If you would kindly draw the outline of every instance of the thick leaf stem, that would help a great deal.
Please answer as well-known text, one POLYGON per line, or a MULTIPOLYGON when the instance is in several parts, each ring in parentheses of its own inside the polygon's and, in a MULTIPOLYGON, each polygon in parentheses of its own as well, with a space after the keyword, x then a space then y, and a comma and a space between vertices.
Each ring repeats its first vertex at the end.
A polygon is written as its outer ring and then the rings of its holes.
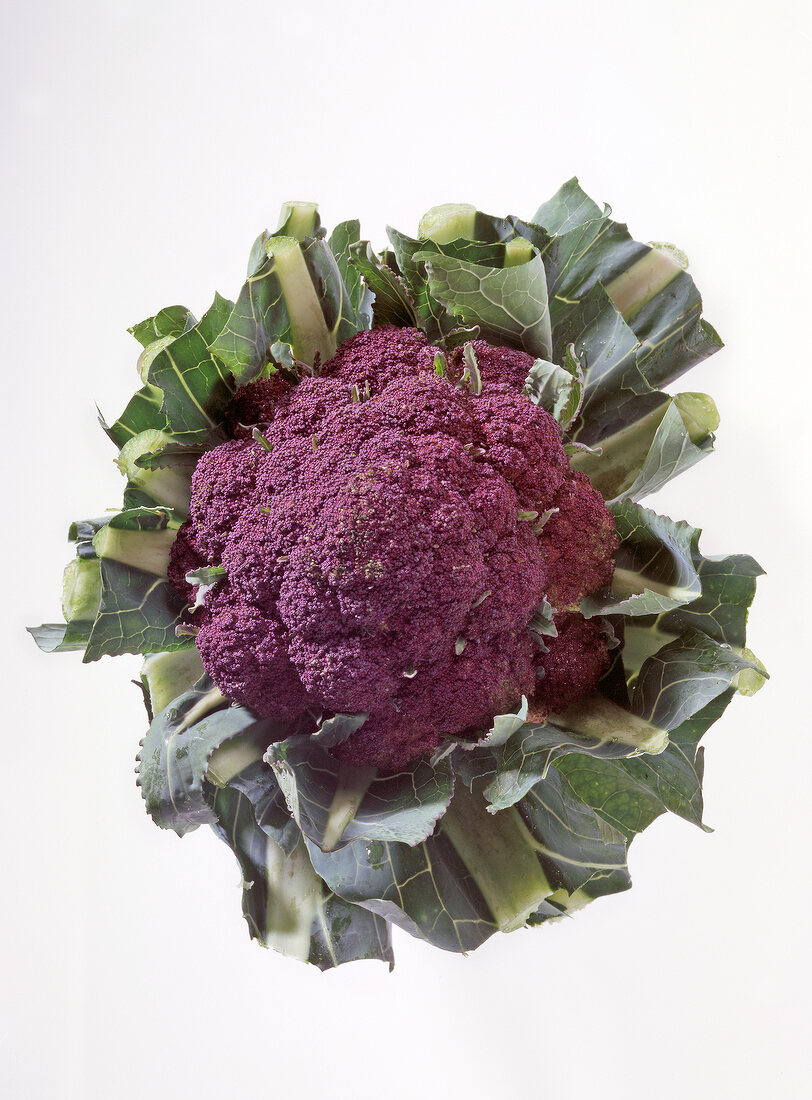
POLYGON ((332 357, 336 350, 335 340, 326 323, 320 300, 310 276, 299 241, 293 236, 270 237, 267 246, 269 255, 273 256, 276 274, 281 285, 289 318, 292 337, 297 357, 312 368, 317 358, 322 364, 332 357))
POLYGON ((331 852, 340 841, 347 827, 354 818, 372 781, 376 775, 376 769, 368 767, 358 768, 342 764, 339 771, 337 786, 330 807, 327 822, 325 826, 321 848, 325 852, 331 852))
POLYGON ((676 261, 677 254, 676 250, 666 251, 655 247, 606 285, 607 292, 626 321, 631 318, 678 276, 683 272, 684 266, 676 261))
POLYGON ((647 721, 617 705, 599 692, 595 692, 569 707, 563 714, 550 714, 550 721, 563 729, 603 741, 614 741, 643 753, 658 754, 664 751, 668 744, 668 733, 652 725, 647 721))
POLYGON ((463 782, 459 782, 448 810, 442 821, 442 829, 456 849, 484 897, 500 930, 506 932, 522 927, 530 916, 553 891, 536 853, 536 844, 517 810, 512 808, 492 814, 487 811, 485 802, 479 791, 469 791, 463 782))

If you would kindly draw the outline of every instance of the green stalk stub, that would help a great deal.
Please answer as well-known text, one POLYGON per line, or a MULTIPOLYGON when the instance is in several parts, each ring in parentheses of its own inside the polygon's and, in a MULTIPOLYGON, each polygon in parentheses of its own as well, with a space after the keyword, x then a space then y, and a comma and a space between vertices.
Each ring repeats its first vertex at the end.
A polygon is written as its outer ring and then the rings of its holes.
POLYGON ((419 238, 431 240, 440 245, 446 244, 457 239, 474 240, 477 208, 470 204, 447 203, 436 206, 427 211, 420 220, 418 232, 419 238))
POLYGON ((150 496, 156 503, 170 507, 184 517, 188 516, 192 473, 197 461, 197 456, 179 456, 166 461, 170 464, 152 469, 144 469, 136 461, 144 455, 152 454, 173 441, 173 437, 159 430, 147 430, 134 436, 124 444, 115 463, 128 480, 150 496))
POLYGON ((318 203, 299 201, 289 201, 282 204, 277 231, 287 236, 295 238, 301 242, 315 234, 318 223, 318 203))
POLYGON ((70 562, 64 571, 63 582, 62 610, 66 623, 81 621, 94 621, 98 612, 101 598, 101 584, 100 563, 97 558, 76 559, 70 562))
POLYGON ((123 564, 166 579, 171 548, 177 535, 177 530, 169 527, 157 530, 132 530, 113 528, 105 525, 93 538, 93 547, 98 557, 117 561, 123 564))
POLYGON ((490 814, 480 793, 469 791, 463 782, 458 781, 453 798, 441 825, 471 874, 489 907, 500 930, 506 932, 521 928, 530 916, 553 891, 536 853, 536 844, 515 807, 490 814))
POLYGON ((532 258, 534 250, 532 244, 527 240, 521 237, 519 237, 505 243, 504 268, 518 266, 527 262, 532 258))
POLYGON ((660 754, 668 746, 668 732, 660 729, 596 692, 573 704, 563 714, 549 714, 550 721, 563 729, 605 742, 615 742, 629 747, 639 753, 660 754))
POLYGON ((710 434, 718 429, 720 421, 718 410, 711 396, 703 393, 680 393, 673 399, 689 435, 691 442, 697 445, 704 441, 710 434))
POLYGON ((195 647, 188 647, 177 651, 157 653, 146 658, 141 671, 141 679, 147 690, 153 715, 158 714, 176 698, 193 687, 196 682, 202 677, 204 670, 198 651, 195 647))
POLYGON ((274 236, 267 241, 267 252, 275 261, 274 269, 281 286, 289 319, 293 344, 298 358, 312 367, 317 357, 322 364, 336 353, 336 341, 327 326, 319 298, 310 276, 299 241, 295 236, 274 236))
POLYGON ((673 246, 659 245, 654 247, 637 261, 606 285, 606 291, 625 320, 629 320, 672 281, 683 272, 687 262, 683 254, 673 246))

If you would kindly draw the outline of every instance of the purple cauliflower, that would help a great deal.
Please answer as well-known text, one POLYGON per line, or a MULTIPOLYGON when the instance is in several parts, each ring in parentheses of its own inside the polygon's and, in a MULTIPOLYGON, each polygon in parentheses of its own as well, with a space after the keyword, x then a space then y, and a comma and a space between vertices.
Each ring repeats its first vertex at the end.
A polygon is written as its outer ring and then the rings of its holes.
POLYGON ((333 753, 348 763, 394 770, 432 752, 447 737, 476 733, 540 685, 559 683, 555 701, 589 692, 608 663, 599 634, 566 626, 542 650, 527 627, 545 597, 563 611, 610 581, 617 541, 611 516, 587 479, 570 471, 555 420, 520 392, 533 358, 518 350, 473 343, 483 382, 478 395, 459 383, 463 368, 460 354, 451 354, 444 378, 434 370, 438 350, 417 330, 383 325, 349 339, 317 376, 292 386, 275 377, 239 389, 231 415, 236 437, 201 456, 193 476, 190 514, 173 549, 169 579, 188 598, 187 571, 204 566, 223 566, 225 574, 196 613, 198 647, 207 672, 227 695, 264 716, 285 720, 303 712, 368 714, 366 722, 333 753), (577 673, 579 645, 584 649, 583 677, 577 673), (556 671, 556 648, 569 680, 556 671), (263 439, 253 439, 250 426, 258 425, 263 439), (555 508, 542 528, 539 516, 555 508))

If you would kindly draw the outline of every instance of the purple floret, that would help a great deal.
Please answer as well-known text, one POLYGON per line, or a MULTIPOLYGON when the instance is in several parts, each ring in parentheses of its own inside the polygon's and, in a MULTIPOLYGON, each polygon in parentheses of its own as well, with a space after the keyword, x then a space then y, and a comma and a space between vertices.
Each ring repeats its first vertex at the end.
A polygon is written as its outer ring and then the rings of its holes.
POLYGON ((578 613, 563 612, 553 617, 558 632, 557 636, 544 639, 546 652, 541 653, 536 660, 539 673, 539 681, 535 698, 536 708, 547 712, 561 712, 579 699, 595 690, 599 680, 609 668, 610 659, 605 630, 600 620, 586 619, 578 613))
POLYGON ((418 330, 383 326, 350 338, 316 378, 305 378, 292 388, 279 379, 246 387, 233 408, 262 423, 266 445, 245 435, 203 455, 193 477, 190 515, 173 550, 170 579, 188 597, 185 572, 200 565, 223 565, 228 578, 208 592, 197 642, 205 667, 222 691, 260 714, 284 720, 302 713, 368 713, 368 720, 333 753, 348 763, 394 770, 430 753, 447 738, 478 731, 535 689, 539 651, 527 626, 544 598, 555 590, 570 596, 563 579, 569 557, 576 562, 577 586, 602 583, 615 546, 612 518, 569 471, 556 422, 520 392, 532 358, 519 351, 475 343, 483 379, 481 395, 458 384, 456 357, 451 355, 448 376, 439 378, 433 365, 439 352, 418 330), (553 506, 560 508, 539 536, 532 515, 553 506), (553 519, 571 507, 572 521, 553 519))

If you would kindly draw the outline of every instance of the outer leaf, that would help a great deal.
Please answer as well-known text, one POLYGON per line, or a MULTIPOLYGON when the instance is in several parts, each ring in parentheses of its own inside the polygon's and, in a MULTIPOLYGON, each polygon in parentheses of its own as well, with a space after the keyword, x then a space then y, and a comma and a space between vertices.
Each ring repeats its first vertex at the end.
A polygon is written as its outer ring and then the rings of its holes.
POLYGON ((239 790, 229 787, 217 792, 212 808, 216 816, 215 831, 235 854, 243 875, 242 894, 243 911, 251 936, 262 944, 326 970, 342 963, 364 959, 377 959, 388 962, 391 968, 394 962, 388 926, 384 920, 339 898, 325 887, 313 869, 301 839, 293 851, 287 855, 256 822, 250 801, 239 790))
POLYGON ((679 402, 686 399, 696 401, 696 395, 680 395, 675 399, 662 392, 631 396, 621 391, 614 404, 611 400, 602 404, 600 413, 593 406, 589 421, 581 424, 577 433, 580 441, 599 443, 599 452, 575 454, 571 460, 571 465, 589 476, 594 487, 609 501, 617 501, 622 495, 636 500, 658 489, 711 452, 714 440, 711 428, 713 421, 710 405, 706 406, 706 434, 701 434, 705 426, 693 420, 693 433, 681 415, 679 402))
POLYGON ((425 839, 432 831, 449 804, 453 791, 453 779, 449 762, 443 760, 434 767, 422 760, 395 775, 373 776, 368 769, 355 769, 342 765, 312 738, 303 735, 270 746, 268 756, 291 811, 305 836, 319 846, 335 848, 349 844, 357 839, 395 841, 413 845, 425 839), (333 821, 337 816, 344 823, 348 800, 355 813, 332 844, 325 841, 333 835, 333 821))
POLYGON ((330 888, 342 897, 397 925, 416 937, 448 951, 463 952, 474 950, 497 930, 491 914, 469 872, 445 834, 441 823, 438 831, 422 844, 413 847, 405 844, 358 840, 337 851, 325 854, 310 840, 307 845, 314 867, 330 888))
POLYGON ((128 330, 144 348, 159 339, 169 337, 175 339, 196 323, 191 311, 180 305, 173 305, 160 310, 158 314, 134 325, 128 330))
POLYGON ((186 442, 216 440, 223 434, 220 425, 224 407, 236 387, 224 362, 211 352, 209 346, 225 325, 234 304, 216 294, 213 304, 197 325, 180 336, 155 356, 149 368, 148 382, 163 391, 163 410, 173 435, 186 442))
POLYGON ((335 257, 338 268, 350 298, 354 310, 359 319, 359 328, 370 328, 372 323, 372 296, 361 278, 361 273, 352 263, 352 247, 360 241, 360 223, 356 220, 348 220, 336 226, 329 238, 329 246, 335 257))
POLYGON ((664 647, 644 662, 635 682, 632 704, 632 711, 660 729, 672 730, 690 718, 729 687, 739 672, 756 667, 751 661, 739 656, 728 646, 719 645, 706 635, 690 628, 677 639, 664 647))
POLYGON ((144 431, 151 430, 166 431, 169 427, 166 415, 163 411, 163 394, 157 387, 145 384, 130 400, 121 416, 112 425, 108 425, 99 413, 99 421, 104 431, 117 447, 121 448, 132 437, 144 431))
POLYGON ((605 284, 623 271, 648 251, 648 247, 632 240, 625 225, 614 222, 606 215, 595 220, 584 222, 554 237, 544 254, 552 324, 556 326, 566 319, 581 300, 600 283, 605 284))
POLYGON ((335 258, 328 244, 321 237, 316 237, 302 245, 304 258, 312 281, 317 290, 328 330, 336 347, 363 328, 369 327, 369 316, 359 320, 350 292, 345 284, 335 258))
POLYGON ((632 755, 635 750, 610 738, 601 739, 584 736, 551 723, 545 724, 526 723, 523 728, 494 753, 494 777, 485 789, 485 797, 494 812, 516 804, 538 783, 548 775, 551 763, 561 756, 572 753, 586 754, 603 759, 612 759, 632 755))
POLYGON ((416 253, 415 259, 425 262, 431 295, 457 318, 467 324, 478 324, 483 338, 497 344, 504 343, 517 345, 539 358, 550 359, 552 355, 552 341, 544 264, 538 252, 526 263, 506 268, 487 267, 431 252, 416 253))
POLYGON ((620 500, 611 506, 621 544, 617 554, 613 594, 605 598, 596 596, 585 598, 581 604, 581 612, 587 617, 603 614, 646 615, 670 610, 697 599, 701 592, 701 583, 694 561, 700 531, 683 522, 674 521, 630 501, 620 500))
POLYGON ((200 825, 214 823, 218 819, 211 806, 211 798, 204 788, 206 773, 212 754, 225 742, 238 735, 252 729, 258 736, 260 745, 268 735, 268 722, 258 722, 256 716, 244 707, 229 707, 223 699, 220 708, 195 720, 195 713, 207 696, 206 688, 196 688, 183 694, 154 718, 144 739, 138 758, 138 780, 149 814, 160 827, 174 830, 180 836, 200 825))
POLYGON ((291 815, 272 769, 263 759, 259 758, 228 780, 227 786, 245 796, 251 804, 257 825, 281 848, 285 855, 290 855, 301 840, 301 832, 291 815))
POLYGON ((580 187, 576 176, 564 183, 551 199, 541 205, 532 218, 532 222, 544 227, 550 234, 561 235, 584 224, 601 218, 604 213, 596 203, 586 195, 580 187))
POLYGON ((694 547, 693 562, 703 587, 700 598, 688 605, 669 612, 657 621, 657 629, 677 633, 688 626, 702 631, 719 643, 740 647, 745 646, 747 613, 755 595, 756 579, 765 572, 750 555, 736 555, 705 558, 694 547))
POLYGON ((353 268, 364 280, 367 286, 374 295, 373 316, 377 324, 389 323, 406 327, 416 326, 417 320, 411 298, 401 277, 397 275, 378 258, 367 241, 360 241, 350 246, 350 261, 353 268))
POLYGON ((623 836, 573 793, 555 769, 551 769, 544 780, 536 783, 517 806, 533 837, 539 858, 550 883, 571 893, 582 888, 598 873, 615 875, 620 879, 613 889, 623 889, 630 885, 626 865, 626 844, 623 836))
POLYGON ((601 286, 594 286, 562 322, 555 325, 553 359, 563 359, 570 344, 574 344, 576 357, 583 364, 585 395, 581 418, 584 424, 598 416, 605 417, 604 409, 607 401, 616 404, 618 391, 631 395, 649 393, 651 388, 639 371, 636 360, 639 344, 637 338, 601 286))
MULTIPOLYGON (((671 480, 697 463, 713 450, 713 436, 709 435, 698 445, 692 442, 687 428, 675 404, 670 403, 657 430, 647 455, 637 475, 630 485, 623 487, 622 495, 634 501, 657 491, 671 480)), ((611 499, 618 500, 621 494, 619 490, 611 499)))
POLYGON ((580 362, 575 353, 574 345, 570 345, 562 367, 537 358, 530 371, 523 390, 534 403, 542 407, 551 414, 563 430, 567 429, 578 414, 583 400, 584 384, 584 373, 580 362))
POLYGON ((593 808, 602 817, 630 839, 663 813, 670 811, 697 825, 702 826, 702 793, 703 751, 697 744, 709 727, 720 717, 733 695, 732 689, 728 689, 671 732, 669 746, 662 754, 615 761, 600 761, 588 756, 569 755, 555 762, 555 768, 562 773, 573 792, 593 808))
POLYGON ((84 658, 85 662, 94 661, 105 655, 118 655, 124 653, 147 653, 180 649, 194 644, 193 638, 176 635, 175 628, 182 623, 185 601, 172 585, 156 576, 104 558, 101 563, 102 594, 99 614, 93 626, 84 658))
POLYGON ((394 262, 405 281, 412 303, 417 326, 423 330, 433 343, 443 343, 445 336, 461 326, 453 315, 443 303, 435 298, 430 289, 425 265, 415 257, 424 249, 426 242, 415 240, 387 226, 387 233, 394 250, 394 262))

